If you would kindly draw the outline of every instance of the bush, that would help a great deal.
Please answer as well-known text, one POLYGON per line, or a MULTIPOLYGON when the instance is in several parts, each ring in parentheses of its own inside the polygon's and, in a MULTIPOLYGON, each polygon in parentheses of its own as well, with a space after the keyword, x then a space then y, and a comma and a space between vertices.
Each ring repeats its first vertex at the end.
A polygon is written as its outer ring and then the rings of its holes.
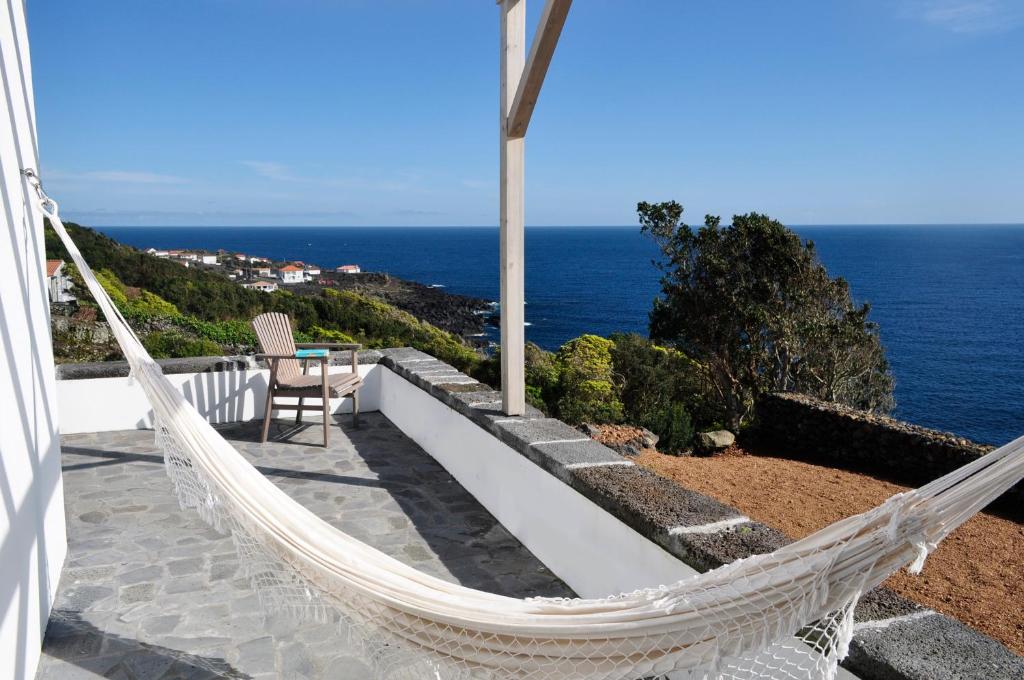
POLYGON ((622 417, 622 406, 613 377, 611 351, 614 346, 613 341, 594 335, 587 334, 569 341, 560 348, 554 360, 558 372, 556 412, 559 418, 570 424, 579 424, 583 422, 610 423, 618 422, 622 417))
POLYGON ((201 320, 193 316, 180 316, 173 320, 175 325, 196 335, 218 344, 246 348, 258 346, 258 340, 248 321, 236 319, 214 322, 201 320))
POLYGON ((205 338, 193 338, 173 330, 171 331, 158 331, 151 333, 143 339, 143 345, 153 358, 159 359, 187 357, 210 356, 216 356, 223 353, 222 348, 214 342, 205 338))
POLYGON ((620 384, 624 415, 626 421, 649 429, 660 437, 659 448, 665 451, 676 452, 688 447, 691 443, 695 423, 703 426, 718 420, 720 411, 713 406, 716 402, 708 398, 702 366, 679 351, 659 346, 648 339, 636 334, 618 334, 611 336, 614 343, 611 353, 615 375, 620 384))
POLYGON ((311 336, 313 342, 355 343, 356 341, 349 335, 340 331, 328 329, 318 326, 312 326, 307 333, 311 336))

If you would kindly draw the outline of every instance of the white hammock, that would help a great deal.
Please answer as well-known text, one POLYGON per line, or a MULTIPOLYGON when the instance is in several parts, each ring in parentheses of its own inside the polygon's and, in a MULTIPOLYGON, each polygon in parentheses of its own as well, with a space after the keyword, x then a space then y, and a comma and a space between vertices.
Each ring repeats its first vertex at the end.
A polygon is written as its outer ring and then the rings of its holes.
POLYGON ((1024 477, 1024 437, 920 489, 897 495, 873 510, 839 522, 773 553, 751 557, 672 584, 601 599, 511 598, 470 589, 423 574, 330 526, 267 480, 206 422, 166 378, 105 292, 58 218, 58 205, 46 197, 33 173, 27 173, 40 203, 106 317, 137 380, 146 392, 156 416, 156 435, 182 506, 195 508, 206 522, 231 535, 265 608, 319 621, 340 620, 343 628, 359 631, 364 655, 384 678, 438 678, 628 680, 651 677, 736 680, 755 678, 814 680, 835 677, 838 661, 846 655, 852 632, 852 612, 859 597, 904 565, 919 571, 928 552, 951 531, 1024 477))

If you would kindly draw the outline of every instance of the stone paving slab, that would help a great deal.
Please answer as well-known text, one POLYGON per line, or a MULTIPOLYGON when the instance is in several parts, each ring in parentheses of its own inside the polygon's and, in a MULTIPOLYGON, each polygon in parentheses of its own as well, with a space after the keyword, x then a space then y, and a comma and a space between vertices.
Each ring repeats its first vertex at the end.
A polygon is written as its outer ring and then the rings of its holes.
MULTIPOLYGON (((296 623, 281 617, 264 618, 255 594, 242 574, 231 540, 208 527, 192 510, 180 510, 149 430, 65 435, 62 454, 69 548, 37 675, 40 680, 107 677, 164 680, 183 678, 369 678, 370 672, 335 625, 296 623)), ((332 432, 330 448, 319 447, 322 428, 317 422, 301 427, 275 420, 271 443, 258 444, 259 423, 237 424, 219 430, 272 481, 322 518, 405 563, 446 580, 510 596, 572 596, 571 590, 558 580, 436 463, 380 413, 366 413, 357 429, 344 417, 332 432)))

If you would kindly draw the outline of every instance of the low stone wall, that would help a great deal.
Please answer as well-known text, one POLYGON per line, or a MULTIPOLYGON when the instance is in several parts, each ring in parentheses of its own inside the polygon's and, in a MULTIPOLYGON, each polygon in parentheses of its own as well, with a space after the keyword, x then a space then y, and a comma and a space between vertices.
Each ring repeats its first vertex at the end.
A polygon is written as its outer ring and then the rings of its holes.
MULTIPOLYGON (((994 447, 979 444, 952 434, 928 429, 890 418, 792 393, 774 393, 762 397, 757 404, 757 425, 754 436, 757 444, 783 456, 881 476, 894 482, 916 487, 948 473, 991 451, 994 447)), ((998 500, 1003 504, 1024 502, 1024 485, 1019 484, 998 500)))

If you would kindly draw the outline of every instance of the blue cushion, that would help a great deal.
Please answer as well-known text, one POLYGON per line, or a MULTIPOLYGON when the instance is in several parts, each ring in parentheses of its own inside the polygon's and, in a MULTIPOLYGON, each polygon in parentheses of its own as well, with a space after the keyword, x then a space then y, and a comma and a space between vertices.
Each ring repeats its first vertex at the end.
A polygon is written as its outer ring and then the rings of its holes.
POLYGON ((325 349, 298 349, 295 354, 296 358, 321 358, 329 356, 329 350, 325 349))

